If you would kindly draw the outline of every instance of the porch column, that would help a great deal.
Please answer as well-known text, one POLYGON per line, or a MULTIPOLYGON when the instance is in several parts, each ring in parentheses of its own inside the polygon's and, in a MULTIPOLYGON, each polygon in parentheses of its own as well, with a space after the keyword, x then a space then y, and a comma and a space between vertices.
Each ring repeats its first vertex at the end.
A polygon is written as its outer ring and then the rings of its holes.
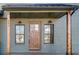
POLYGON ((10 52, 10 12, 7 12, 7 54, 11 53, 10 52))
POLYGON ((72 53, 72 44, 71 39, 72 41, 71 34, 71 11, 68 11, 67 14, 67 26, 66 24, 67 28, 67 34, 66 32, 67 36, 67 41, 66 45, 67 45, 66 53, 69 55, 73 54, 72 53))

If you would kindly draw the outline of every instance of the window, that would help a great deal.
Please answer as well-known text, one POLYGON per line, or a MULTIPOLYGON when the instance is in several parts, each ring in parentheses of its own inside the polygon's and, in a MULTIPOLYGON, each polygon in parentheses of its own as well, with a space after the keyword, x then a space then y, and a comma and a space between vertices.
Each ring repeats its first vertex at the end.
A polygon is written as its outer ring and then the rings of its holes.
POLYGON ((22 24, 17 24, 16 27, 16 43, 24 43, 24 25, 22 24))
POLYGON ((44 43, 54 43, 54 24, 45 24, 44 27, 44 43))

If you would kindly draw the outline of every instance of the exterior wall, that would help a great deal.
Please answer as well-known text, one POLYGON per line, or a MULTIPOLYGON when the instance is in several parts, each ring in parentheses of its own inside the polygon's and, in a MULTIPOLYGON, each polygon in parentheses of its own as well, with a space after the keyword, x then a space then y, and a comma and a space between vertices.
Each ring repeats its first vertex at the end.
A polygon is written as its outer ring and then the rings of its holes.
POLYGON ((54 38, 55 41, 54 48, 55 53, 58 54, 66 54, 66 16, 64 16, 62 17, 56 21, 55 22, 55 27, 54 31, 55 29, 54 33, 55 32, 54 36, 55 40, 54 38))
MULTIPOLYGON (((29 52, 28 47, 29 32, 28 31, 29 29, 28 24, 29 26, 28 21, 39 21, 40 20, 41 22, 41 27, 42 25, 41 30, 42 28, 41 37, 41 48, 40 52, 46 53, 59 54, 66 54, 66 16, 61 17, 60 19, 11 19, 11 52, 14 53, 22 53, 20 52, 24 53, 22 52, 26 53, 24 52, 29 52), (44 25, 42 24, 47 24, 48 22, 48 20, 52 20, 52 21, 54 25, 54 44, 44 44, 43 41, 44 43, 43 36, 43 32, 44 28, 43 27, 44 25), (25 24, 25 44, 16 44, 15 41, 15 24, 19 23, 18 22, 18 21, 22 21, 23 24, 25 24)), ((7 36, 7 27, 6 23, 7 25, 6 19, 1 19, 0 28, 1 35, 0 39, 1 37, 2 46, 2 50, 3 54, 6 53, 6 49, 7 45, 6 47, 7 43, 7 38, 6 40, 7 36)))
MULTIPOLYGON (((14 53, 21 52, 29 52, 28 48, 28 44, 29 34, 29 23, 27 22, 32 21, 41 21, 41 27, 42 26, 41 30, 42 28, 41 37, 41 52, 45 52, 45 53, 49 52, 50 54, 51 50, 49 49, 53 49, 52 48, 51 44, 43 44, 43 32, 44 28, 43 30, 43 24, 42 23, 46 23, 45 24, 47 23, 48 20, 47 19, 38 19, 40 20, 36 19, 11 19, 11 52, 16 52, 14 53), (25 44, 16 44, 15 41, 15 24, 19 23, 18 22, 18 21, 22 21, 23 24, 25 24, 25 44), (45 22, 44 20, 45 20, 47 21, 45 22), (28 34, 27 35, 27 33, 28 33, 28 34)), ((54 20, 53 19, 53 21, 54 21, 54 20)), ((53 45, 53 44, 52 43, 52 45, 53 45)))
POLYGON ((28 21, 36 21, 34 20, 39 21, 37 20, 41 21, 41 27, 42 25, 41 30, 42 28, 41 37, 41 48, 40 52, 46 53, 59 54, 66 54, 66 21, 65 23, 66 19, 65 16, 59 19, 51 19, 52 20, 52 21, 54 25, 54 44, 44 44, 43 41, 44 41, 43 38, 43 32, 44 28, 43 27, 44 25, 42 24, 47 24, 48 22, 48 20, 51 20, 49 19, 11 19, 11 52, 15 53, 19 53, 17 52, 22 53, 20 52, 24 53, 22 52, 26 53, 24 52, 29 52, 28 47, 29 31, 29 29, 28 24, 29 26, 28 21), (15 41, 15 24, 19 23, 18 22, 18 21, 22 21, 23 24, 25 24, 25 44, 16 44, 15 41), (28 34, 27 35, 27 33, 28 33, 28 34))
POLYGON ((7 35, 6 36, 7 32, 6 28, 7 30, 6 23, 7 25, 6 20, 7 19, 0 19, 0 34, 1 46, 1 51, 3 55, 6 51, 6 49, 7 39, 6 41, 7 35))
MULTIPOLYGON (((1 53, 1 28, 0 30, 0 55, 1 53)), ((1 27, 1 18, 0 20, 0 29, 1 27)))
POLYGON ((72 16, 72 50, 73 54, 79 54, 79 9, 76 11, 75 12, 72 16))

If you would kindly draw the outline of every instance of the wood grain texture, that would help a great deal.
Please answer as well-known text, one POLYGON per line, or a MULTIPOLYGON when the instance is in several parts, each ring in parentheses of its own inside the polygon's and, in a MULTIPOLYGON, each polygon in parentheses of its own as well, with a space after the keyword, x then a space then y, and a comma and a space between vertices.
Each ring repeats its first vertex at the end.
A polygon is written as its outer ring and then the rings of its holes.
POLYGON ((37 29, 35 31, 35 25, 34 23, 31 23, 30 26, 29 39, 29 49, 36 50, 36 49, 40 49, 40 24, 35 24, 37 25, 38 25, 37 29), (34 25, 33 29, 31 26, 33 26, 34 25))
POLYGON ((10 14, 11 13, 7 12, 7 54, 11 53, 10 52, 10 14))
POLYGON ((71 12, 70 10, 67 14, 67 54, 70 55, 72 54, 72 43, 71 38, 72 40, 71 35, 71 12))

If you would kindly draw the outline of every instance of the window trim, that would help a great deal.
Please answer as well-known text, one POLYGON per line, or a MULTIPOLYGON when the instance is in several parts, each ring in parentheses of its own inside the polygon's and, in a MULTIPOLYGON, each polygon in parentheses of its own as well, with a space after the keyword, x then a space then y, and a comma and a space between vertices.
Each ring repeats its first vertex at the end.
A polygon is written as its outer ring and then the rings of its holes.
POLYGON ((25 44, 25 24, 15 24, 15 43, 18 44, 25 44), (16 26, 19 25, 24 26, 24 34, 16 34, 16 26), (24 37, 24 42, 22 43, 17 43, 16 40, 16 35, 23 35, 24 37))
POLYGON ((48 34, 44 33, 45 31, 45 27, 43 27, 44 29, 43 35, 44 43, 45 44, 54 44, 54 29, 54 24, 44 24, 44 26, 46 25, 50 25, 50 34, 48 34), (51 38, 50 36, 50 42, 49 43, 45 43, 45 41, 44 37, 45 39, 44 35, 50 35, 51 36, 52 34, 53 37, 51 38), (53 25, 53 33, 51 33, 51 25, 53 25), (51 41, 52 39, 52 43, 51 41))

